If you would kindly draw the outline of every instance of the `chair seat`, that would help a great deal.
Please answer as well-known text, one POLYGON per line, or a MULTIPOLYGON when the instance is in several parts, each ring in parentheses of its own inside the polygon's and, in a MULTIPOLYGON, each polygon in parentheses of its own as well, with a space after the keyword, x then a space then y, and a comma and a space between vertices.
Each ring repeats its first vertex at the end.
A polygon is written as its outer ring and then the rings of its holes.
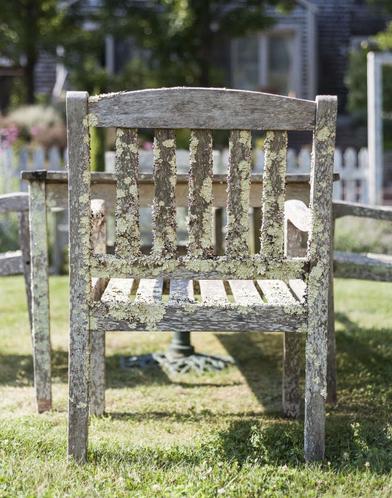
POLYGON ((299 331, 304 327, 306 320, 305 298, 306 292, 305 282, 301 280, 290 280, 287 284, 280 280, 232 280, 225 282, 221 280, 182 280, 144 279, 139 280, 112 278, 101 295, 92 305, 92 317, 95 322, 95 328, 103 328, 107 330, 158 330, 181 331, 185 330, 198 331, 278 331, 289 332, 299 331))
POLYGON ((392 281, 392 255, 368 253, 355 253, 335 251, 334 254, 334 273, 336 277, 345 278, 349 278, 369 280, 380 281, 392 281))

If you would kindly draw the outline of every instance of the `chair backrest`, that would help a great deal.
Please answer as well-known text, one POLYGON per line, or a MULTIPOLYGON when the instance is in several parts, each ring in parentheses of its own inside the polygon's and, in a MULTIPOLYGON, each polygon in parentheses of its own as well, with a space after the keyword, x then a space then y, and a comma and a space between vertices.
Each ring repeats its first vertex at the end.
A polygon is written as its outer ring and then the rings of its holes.
POLYGON ((323 246, 330 243, 331 210, 336 109, 336 97, 317 97, 316 102, 249 91, 195 88, 171 88, 116 93, 90 97, 84 92, 68 92, 67 97, 67 115, 69 162, 71 271, 80 273, 86 287, 91 275, 98 276, 148 278, 159 276, 178 278, 220 278, 224 279, 295 278, 304 276, 310 265, 323 255, 323 246), (116 127, 115 171, 117 176, 116 233, 116 250, 114 255, 92 254, 90 240, 90 148, 89 127, 116 127), (307 257, 288 259, 284 253, 284 214, 287 150, 287 132, 293 130, 308 130, 313 132, 310 205, 312 219, 307 257), (212 223, 212 153, 213 149, 212 130, 230 130, 227 208, 226 253, 222 257, 213 256, 212 223), (141 255, 140 248, 138 177, 138 131, 141 127, 155 129, 154 148, 154 171, 155 193, 153 208, 153 249, 151 255, 141 255), (175 129, 191 129, 188 215, 189 244, 187 257, 176 256, 176 197, 175 129), (266 130, 262 204, 261 253, 251 256, 248 249, 248 217, 251 174, 251 133, 255 130, 266 130))

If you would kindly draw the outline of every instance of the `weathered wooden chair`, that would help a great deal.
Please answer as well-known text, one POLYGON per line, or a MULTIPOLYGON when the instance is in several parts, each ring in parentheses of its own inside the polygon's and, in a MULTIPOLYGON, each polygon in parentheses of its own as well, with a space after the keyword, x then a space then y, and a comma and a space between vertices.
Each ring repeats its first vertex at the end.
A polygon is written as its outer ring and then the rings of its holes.
POLYGON ((30 251, 29 218, 28 214, 29 206, 29 197, 27 193, 21 192, 0 195, 0 213, 18 213, 19 217, 19 232, 20 250, 7 252, 0 254, 0 276, 16 275, 20 274, 24 274, 29 320, 31 326, 31 286, 30 263, 30 251))
POLYGON ((89 411, 90 344, 105 331, 166 331, 274 331, 306 334, 305 460, 316 460, 324 457, 327 338, 327 311, 331 244, 333 163, 336 111, 336 97, 318 96, 315 102, 254 92, 216 89, 174 88, 120 93, 90 97, 84 92, 69 92, 67 96, 67 118, 69 157, 70 257, 70 337, 68 454, 79 462, 86 461, 89 411), (117 127, 116 154, 117 195, 116 224, 116 250, 114 255, 97 254, 91 250, 90 163, 89 126, 117 127), (291 258, 284 255, 284 203, 285 199, 287 134, 288 130, 313 130, 313 159, 311 175, 311 199, 312 223, 307 254, 305 258, 291 258), (214 256, 212 239, 212 133, 214 129, 230 130, 230 161, 227 198, 228 221, 225 256, 214 256), (138 191, 138 128, 155 128, 155 193, 153 222, 154 244, 150 255, 140 254, 138 191), (251 130, 267 130, 265 145, 266 163, 263 182, 263 218, 260 255, 250 256, 248 246, 248 216, 251 156, 251 130), (191 129, 189 189, 189 243, 187 256, 176 256, 176 200, 175 129, 191 129), (92 293, 92 278, 111 279, 100 298, 92 293), (162 299, 163 279, 170 281, 168 301, 162 299), (200 298, 196 295, 195 288, 200 289, 200 298))
MULTIPOLYGON (((336 403, 337 397, 336 354, 335 333, 333 277, 357 279, 372 281, 379 281, 392 282, 392 256, 387 254, 361 253, 333 251, 331 255, 333 259, 333 266, 331 276, 329 304, 328 351, 327 386, 327 402, 336 403)), ((298 256, 304 256, 306 252, 305 242, 311 228, 311 212, 302 201, 292 200, 285 204, 286 222, 292 229, 288 240, 296 246, 298 256)), ((392 207, 372 206, 342 201, 333 201, 333 234, 335 230, 335 220, 346 216, 359 217, 378 220, 392 221, 392 207)))

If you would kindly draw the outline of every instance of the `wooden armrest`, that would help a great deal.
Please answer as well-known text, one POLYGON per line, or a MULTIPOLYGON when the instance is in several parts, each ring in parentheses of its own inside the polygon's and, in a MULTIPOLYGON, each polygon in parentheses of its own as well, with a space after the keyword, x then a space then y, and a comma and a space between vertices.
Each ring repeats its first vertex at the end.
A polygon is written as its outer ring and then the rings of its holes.
POLYGON ((392 207, 376 206, 375 207, 357 203, 345 202, 338 201, 340 202, 333 201, 333 210, 334 218, 340 218, 346 216, 366 217, 367 218, 375 219, 392 221, 392 207))
POLYGON ((20 192, 15 192, 17 193, 12 193, 0 195, 0 213, 14 212, 18 212, 27 211, 29 207, 29 197, 28 193, 20 192))
POLYGON ((285 202, 285 220, 290 222, 299 230, 303 232, 309 232, 311 225, 311 215, 310 210, 302 201, 298 200, 289 200, 285 202))

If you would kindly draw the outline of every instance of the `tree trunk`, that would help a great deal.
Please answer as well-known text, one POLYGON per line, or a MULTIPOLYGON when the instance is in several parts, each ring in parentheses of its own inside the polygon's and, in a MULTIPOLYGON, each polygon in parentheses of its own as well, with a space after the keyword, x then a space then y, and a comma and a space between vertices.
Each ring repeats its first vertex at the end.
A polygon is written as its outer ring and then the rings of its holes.
POLYGON ((37 61, 37 57, 35 53, 27 54, 27 61, 24 70, 24 79, 26 95, 26 102, 29 104, 34 104, 35 100, 35 68, 37 61))

